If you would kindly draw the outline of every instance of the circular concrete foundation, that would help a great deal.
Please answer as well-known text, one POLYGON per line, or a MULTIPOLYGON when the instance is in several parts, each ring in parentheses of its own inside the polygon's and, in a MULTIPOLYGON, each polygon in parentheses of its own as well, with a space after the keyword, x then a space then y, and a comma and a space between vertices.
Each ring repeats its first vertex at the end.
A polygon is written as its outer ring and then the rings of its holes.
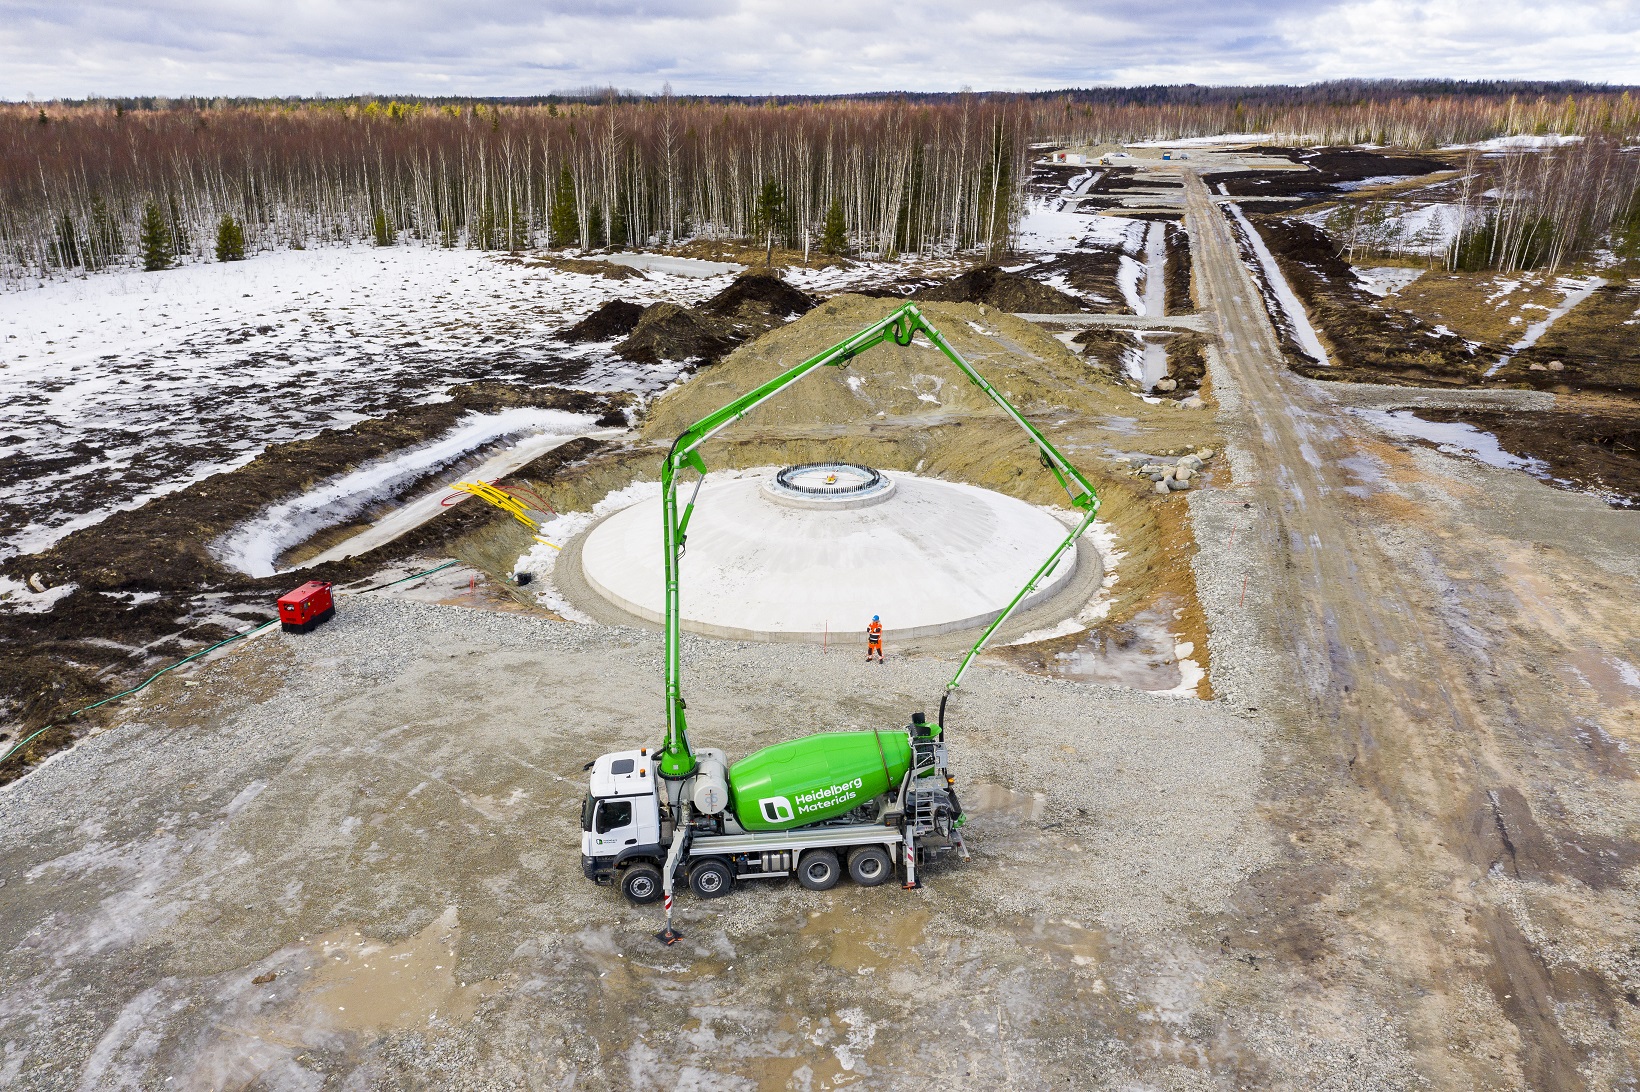
MULTIPOLYGON (((879 615, 889 639, 927 637, 988 624, 997 617, 1069 531, 1049 512, 993 491, 896 472, 891 476, 844 463, 793 468, 778 482, 774 474, 710 475, 701 487, 682 562, 681 603, 683 629, 727 639, 861 641, 871 616, 879 615)), ((617 607, 652 622, 664 620, 660 500, 657 496, 616 513, 592 529, 580 545, 581 572, 588 586, 617 607)), ((1069 550, 1025 606, 1043 601, 1069 581, 1077 567, 1077 552, 1069 550)))

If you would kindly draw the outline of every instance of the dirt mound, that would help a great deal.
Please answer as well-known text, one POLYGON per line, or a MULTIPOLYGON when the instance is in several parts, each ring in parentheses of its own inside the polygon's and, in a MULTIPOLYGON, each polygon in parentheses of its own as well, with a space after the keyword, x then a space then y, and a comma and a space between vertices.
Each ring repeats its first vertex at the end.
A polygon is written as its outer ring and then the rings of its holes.
POLYGON ((559 334, 560 339, 572 342, 600 341, 628 335, 634 330, 645 310, 643 305, 624 300, 617 299, 604 304, 587 317, 559 334))
POLYGON ((1075 298, 1023 275, 1007 272, 994 265, 973 270, 939 286, 917 292, 914 297, 920 301, 962 303, 983 303, 1009 313, 1054 314, 1079 313, 1086 308, 1075 298))
POLYGON ((734 347, 739 340, 734 330, 723 320, 699 310, 663 302, 647 307, 628 338, 615 347, 615 352, 625 359, 640 363, 658 364, 664 361, 715 361, 734 347))
POLYGON ((1629 410, 1615 403, 1601 411, 1441 410, 1418 409, 1417 415, 1428 420, 1465 423, 1495 435, 1502 447, 1511 454, 1538 459, 1547 464, 1547 471, 1539 475, 1555 485, 1596 493, 1614 507, 1640 508, 1640 410, 1629 410))
POLYGON ((768 317, 786 319, 806 313, 816 305, 815 300, 778 277, 762 273, 748 273, 737 278, 732 284, 700 306, 700 310, 719 316, 734 318, 747 317, 768 317))

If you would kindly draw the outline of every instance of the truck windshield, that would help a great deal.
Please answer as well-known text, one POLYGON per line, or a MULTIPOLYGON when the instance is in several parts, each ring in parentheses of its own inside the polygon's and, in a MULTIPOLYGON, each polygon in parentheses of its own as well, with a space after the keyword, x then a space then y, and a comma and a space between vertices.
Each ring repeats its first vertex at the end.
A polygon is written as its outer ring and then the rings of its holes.
POLYGON ((584 832, 592 831, 593 815, 597 800, 589 793, 584 799, 581 811, 581 827, 584 832))

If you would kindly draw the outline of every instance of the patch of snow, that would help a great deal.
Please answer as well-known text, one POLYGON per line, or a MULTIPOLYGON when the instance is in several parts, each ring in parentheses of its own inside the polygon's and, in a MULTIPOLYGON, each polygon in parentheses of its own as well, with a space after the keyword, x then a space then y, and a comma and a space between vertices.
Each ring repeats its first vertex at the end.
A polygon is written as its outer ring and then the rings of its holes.
POLYGON ((659 482, 638 481, 607 494, 587 512, 563 513, 539 527, 537 533, 553 544, 539 543, 519 558, 514 567, 516 572, 529 572, 533 579, 528 589, 540 604, 572 622, 591 625, 595 621, 570 605, 552 580, 561 547, 606 516, 661 494, 659 482))
POLYGON ((1422 268, 1413 268, 1390 266, 1361 268, 1354 269, 1359 285, 1366 291, 1381 298, 1398 292, 1418 279, 1426 271, 1422 268))
POLYGON ((1124 253, 1120 258, 1116 279, 1117 285, 1130 312, 1137 315, 1143 315, 1145 306, 1138 287, 1143 268, 1139 262, 1124 253))
POLYGON ((1513 455, 1503 449, 1494 435, 1462 422, 1431 422, 1418 417, 1410 410, 1389 410, 1351 409, 1350 411, 1393 435, 1425 440, 1435 444, 1438 450, 1448 454, 1464 456, 1496 468, 1526 471, 1538 476, 1547 475, 1548 464, 1538 459, 1513 455))
POLYGON ((1420 176, 1408 175, 1390 175, 1388 176, 1375 176, 1357 180, 1331 183, 1332 188, 1347 192, 1352 192, 1357 190, 1412 180, 1420 176))
POLYGON ((1155 139, 1128 143, 1128 147, 1155 148, 1184 147, 1201 147, 1224 144, 1270 144, 1294 140, 1294 136, 1269 133, 1237 133, 1212 136, 1203 136, 1183 138, 1155 139))
POLYGON ((1308 318, 1306 310, 1291 289, 1274 258, 1258 232, 1245 217, 1238 205, 1233 202, 1226 204, 1233 216, 1245 232, 1279 306, 1293 329, 1295 336, 1304 352, 1323 365, 1330 365, 1330 360, 1308 318))
POLYGON ((432 248, 347 246, 258 255, 243 262, 201 264, 152 273, 123 269, 0 294, 0 459, 19 471, 0 483, 0 557, 45 549, 63 535, 252 460, 270 446, 441 396, 451 383, 527 379, 586 389, 658 394, 681 370, 637 365, 615 358, 609 346, 556 343, 552 334, 611 299, 695 304, 728 284, 727 276, 705 279, 654 272, 641 280, 617 281, 481 252, 432 248))
POLYGON ((1442 148, 1443 151, 1469 150, 1484 151, 1496 151, 1545 148, 1580 143, 1585 139, 1582 135, 1570 134, 1545 134, 1543 135, 1519 135, 1499 137, 1474 143, 1449 145, 1442 148))
POLYGON ((44 593, 37 592, 25 582, 0 575, 0 607, 16 613, 38 614, 50 612, 57 602, 71 594, 79 586, 73 582, 48 588, 44 593))
POLYGON ((528 433, 573 434, 595 428, 593 417, 555 410, 537 409, 511 409, 492 414, 468 414, 446 435, 430 443, 398 452, 322 483, 307 492, 273 505, 213 545, 212 552, 226 565, 253 576, 270 576, 278 572, 277 559, 282 553, 326 527, 336 525, 390 496, 411 482, 501 438, 528 433))
POLYGON ((708 278, 738 274, 747 267, 735 263, 710 261, 676 256, 640 252, 632 253, 622 252, 603 255, 594 255, 596 259, 640 270, 661 272, 691 278, 708 278))

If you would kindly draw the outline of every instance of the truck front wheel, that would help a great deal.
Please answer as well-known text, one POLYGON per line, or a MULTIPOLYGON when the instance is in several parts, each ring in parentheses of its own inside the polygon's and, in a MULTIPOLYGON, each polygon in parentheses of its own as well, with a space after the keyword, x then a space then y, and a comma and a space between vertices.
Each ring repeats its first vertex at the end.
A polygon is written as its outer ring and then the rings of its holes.
POLYGON ((868 887, 879 885, 889 878, 893 870, 892 862, 887 852, 878 846, 868 846, 855 849, 848 858, 848 866, 851 879, 857 884, 868 887))
POLYGON ((659 899, 662 894, 662 880, 660 870, 649 864, 637 864, 629 867, 622 873, 619 883, 623 895, 633 904, 640 905, 651 903, 659 899))
POLYGON ((828 850, 811 850, 803 855, 798 866, 797 877, 801 885, 810 890, 817 891, 829 890, 839 882, 841 869, 836 854, 828 850))
POLYGON ((689 873, 688 881, 690 888, 697 896, 707 899, 719 897, 726 894, 731 890, 734 881, 733 872, 729 865, 723 861, 715 859, 705 859, 694 864, 689 873))

